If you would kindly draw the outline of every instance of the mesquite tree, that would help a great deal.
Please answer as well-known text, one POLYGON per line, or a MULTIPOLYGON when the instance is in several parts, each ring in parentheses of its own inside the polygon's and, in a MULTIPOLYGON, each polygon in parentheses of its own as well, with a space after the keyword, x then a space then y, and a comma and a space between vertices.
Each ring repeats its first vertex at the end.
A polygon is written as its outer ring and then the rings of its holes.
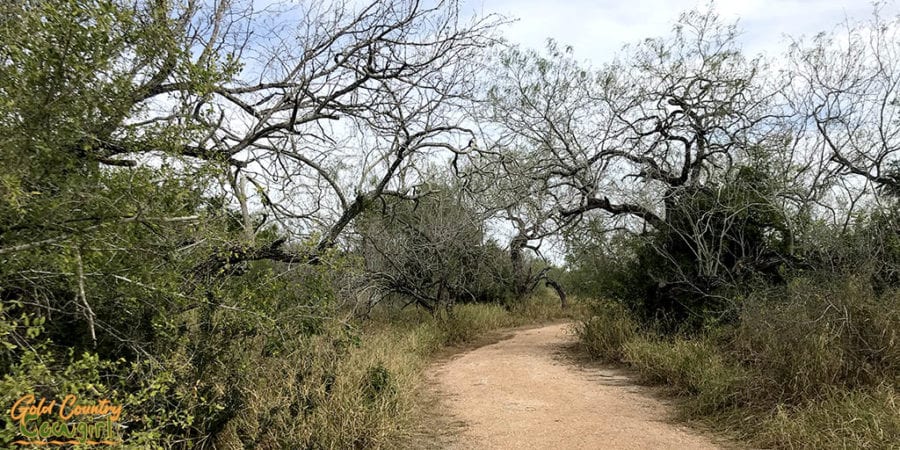
MULTIPOLYGON (((3 126, 19 129, 8 147, 17 148, 54 129, 54 145, 43 151, 56 165, 133 168, 162 161, 189 170, 214 164, 225 173, 217 188, 234 197, 248 216, 247 202, 266 213, 266 221, 279 221, 283 230, 301 236, 320 235, 314 254, 331 247, 350 221, 374 199, 386 193, 405 193, 415 186, 414 164, 440 150, 463 155, 468 133, 449 111, 467 96, 473 79, 468 61, 493 42, 491 31, 495 18, 463 20, 454 1, 425 6, 417 2, 322 3, 304 4, 288 11, 254 11, 251 4, 225 1, 215 3, 121 2, 110 0, 69 11, 42 3, 12 7, 11 15, 59 14, 59 27, 32 34, 27 41, 20 40, 30 22, 5 21, 8 46, 4 93, 14 101, 3 126), (78 118, 61 127, 47 105, 69 118, 78 118)), ((270 258, 292 259, 271 246, 246 246, 223 249, 223 260, 270 258)), ((3 253, 43 246, 38 238, 6 236, 3 253)), ((85 227, 122 219, 115 217, 90 220, 77 218, 85 227)))
POLYGON ((852 180, 849 197, 853 197, 853 193, 866 190, 896 195, 900 190, 900 104, 898 100, 898 86, 900 82, 900 45, 897 38, 899 18, 884 18, 877 7, 871 19, 858 23, 848 23, 833 33, 821 33, 808 42, 795 42, 788 54, 791 65, 790 72, 794 75, 791 92, 796 107, 810 130, 806 135, 804 144, 826 164, 824 172, 829 181, 839 178, 852 180))
POLYGON ((549 44, 546 54, 513 49, 499 56, 502 69, 486 100, 490 106, 483 118, 490 137, 486 149, 500 153, 513 149, 522 163, 507 172, 543 187, 547 201, 553 205, 556 222, 561 226, 585 215, 605 215, 613 225, 634 232, 650 232, 659 238, 650 243, 674 271, 656 275, 656 285, 710 295, 713 287, 730 281, 740 266, 771 270, 786 258, 780 244, 794 239, 783 218, 767 212, 782 211, 779 182, 792 176, 791 162, 785 150, 792 144, 791 116, 775 79, 766 76, 766 67, 760 60, 744 58, 736 41, 736 28, 721 23, 713 13, 685 13, 670 38, 649 40, 625 49, 621 58, 595 71, 575 61, 571 49, 549 44), (745 196, 732 195, 728 184, 740 182, 756 191, 745 196), (745 233, 750 219, 759 232, 745 233))
POLYGON ((469 160, 459 175, 464 181, 461 186, 463 192, 489 222, 502 224, 497 228, 511 228, 512 232, 506 253, 513 273, 510 279, 510 288, 516 300, 522 300, 542 282, 556 292, 564 309, 567 305, 566 294, 561 285, 549 275, 551 264, 542 252, 546 242, 557 238, 559 233, 570 221, 554 222, 554 204, 542 173, 528 173, 534 169, 528 159, 529 155, 510 147, 501 148, 502 143, 493 142, 491 150, 480 151, 478 157, 469 160), (545 266, 538 270, 537 265, 545 266))
POLYGON ((897 37, 900 18, 887 16, 883 5, 875 7, 872 17, 860 22, 848 21, 830 33, 821 33, 808 40, 795 41, 787 54, 790 65, 788 70, 793 76, 790 93, 803 133, 800 141, 807 156, 801 160, 807 185, 819 193, 814 203, 825 219, 839 228, 839 238, 825 237, 820 239, 824 244, 813 246, 808 252, 817 265, 832 270, 850 266, 854 272, 872 272, 876 285, 885 286, 900 280, 900 225, 897 212, 900 193, 900 61, 900 42, 897 37))

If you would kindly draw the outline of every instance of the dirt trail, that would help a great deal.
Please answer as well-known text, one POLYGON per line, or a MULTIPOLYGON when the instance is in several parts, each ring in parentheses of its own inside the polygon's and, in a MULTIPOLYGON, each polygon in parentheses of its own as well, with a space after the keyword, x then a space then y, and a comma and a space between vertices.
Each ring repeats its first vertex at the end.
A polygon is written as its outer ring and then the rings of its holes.
POLYGON ((565 358, 564 353, 575 339, 567 333, 567 324, 518 331, 511 338, 461 354, 435 367, 429 375, 450 414, 465 424, 454 442, 441 444, 454 448, 491 449, 709 449, 718 448, 712 441, 670 421, 670 410, 662 401, 649 395, 647 389, 636 385, 622 373, 612 369, 582 367, 565 358))

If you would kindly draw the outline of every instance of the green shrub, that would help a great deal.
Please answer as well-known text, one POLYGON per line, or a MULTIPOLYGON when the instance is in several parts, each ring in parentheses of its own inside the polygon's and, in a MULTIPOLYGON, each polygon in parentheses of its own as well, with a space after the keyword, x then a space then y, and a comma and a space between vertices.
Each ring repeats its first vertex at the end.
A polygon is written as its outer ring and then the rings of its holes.
POLYGON ((366 393, 366 398, 372 402, 386 394, 389 394, 395 391, 395 388, 391 373, 380 361, 375 365, 368 368, 364 380, 363 388, 366 393))
MULTIPOLYGON (((174 402, 175 380, 171 371, 165 370, 155 361, 128 364, 123 360, 109 361, 92 352, 76 354, 73 349, 59 350, 44 336, 45 318, 20 313, 16 305, 0 305, 0 367, 0 403, 8 407, 25 395, 33 395, 38 399, 61 399, 70 394, 90 401, 109 400, 110 404, 123 406, 119 423, 127 427, 127 434, 115 429, 119 436, 108 436, 115 441, 123 441, 136 448, 159 448, 172 446, 176 439, 170 435, 170 428, 188 427, 193 421, 189 412, 174 402)), ((19 425, 13 422, 8 413, 0 416, 0 444, 6 449, 12 441, 23 438, 19 431, 19 425)))

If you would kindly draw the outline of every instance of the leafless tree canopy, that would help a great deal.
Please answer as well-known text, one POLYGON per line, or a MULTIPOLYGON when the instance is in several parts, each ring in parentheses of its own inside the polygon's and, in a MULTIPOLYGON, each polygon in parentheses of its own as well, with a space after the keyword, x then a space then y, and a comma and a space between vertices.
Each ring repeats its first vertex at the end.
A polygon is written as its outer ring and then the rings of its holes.
POLYGON ((496 17, 463 18, 455 1, 424 5, 417 1, 375 1, 362 4, 347 2, 304 2, 294 8, 255 10, 238 2, 217 2, 214 10, 204 3, 193 1, 154 12, 176 17, 162 31, 179 44, 152 62, 130 61, 140 86, 132 110, 139 112, 122 117, 122 124, 92 138, 97 141, 93 156, 105 164, 132 165, 143 152, 161 156, 154 144, 153 130, 173 122, 185 123, 197 131, 174 155, 221 162, 229 172, 222 187, 247 209, 264 210, 268 219, 304 236, 320 232, 319 251, 333 245, 344 228, 369 202, 383 195, 413 195, 420 178, 415 167, 438 152, 465 155, 470 135, 455 110, 472 89, 474 66, 468 63, 495 41, 491 30, 500 22, 496 17), (221 69, 225 76, 202 85, 186 80, 185 70, 221 69))
POLYGON ((548 56, 513 51, 503 61, 510 69, 492 94, 495 101, 494 119, 506 133, 498 145, 531 149, 532 167, 548 178, 547 184, 560 201, 560 215, 569 216, 600 209, 614 215, 634 215, 658 227, 665 219, 665 199, 681 186, 699 185, 728 171, 758 146, 784 146, 785 132, 778 122, 782 115, 774 87, 760 75, 765 68, 759 60, 747 60, 738 49, 734 27, 722 25, 714 15, 687 14, 677 28, 674 40, 649 40, 625 51, 628 56, 596 71, 582 67, 568 51, 551 45, 548 56))
POLYGON ((805 113, 804 119, 812 128, 808 143, 838 168, 830 173, 836 175, 850 175, 861 179, 857 185, 870 184, 882 191, 897 193, 900 174, 900 124, 898 120, 898 86, 900 82, 900 47, 897 42, 897 22, 882 16, 878 9, 867 22, 843 24, 836 35, 822 33, 807 43, 795 43, 791 53, 793 84, 798 108, 805 113))

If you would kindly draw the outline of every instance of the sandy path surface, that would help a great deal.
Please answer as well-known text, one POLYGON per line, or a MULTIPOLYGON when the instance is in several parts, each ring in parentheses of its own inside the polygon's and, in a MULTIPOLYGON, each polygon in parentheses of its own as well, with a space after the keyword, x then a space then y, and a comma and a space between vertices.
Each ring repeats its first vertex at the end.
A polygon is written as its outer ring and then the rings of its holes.
POLYGON ((575 340, 567 333, 568 325, 563 324, 519 331, 508 339, 463 353, 435 367, 429 375, 450 414, 463 424, 461 434, 442 445, 454 448, 489 449, 707 449, 718 448, 712 441, 670 421, 671 411, 662 401, 649 395, 647 389, 636 385, 620 372, 612 369, 581 367, 564 356, 565 348, 575 340))

